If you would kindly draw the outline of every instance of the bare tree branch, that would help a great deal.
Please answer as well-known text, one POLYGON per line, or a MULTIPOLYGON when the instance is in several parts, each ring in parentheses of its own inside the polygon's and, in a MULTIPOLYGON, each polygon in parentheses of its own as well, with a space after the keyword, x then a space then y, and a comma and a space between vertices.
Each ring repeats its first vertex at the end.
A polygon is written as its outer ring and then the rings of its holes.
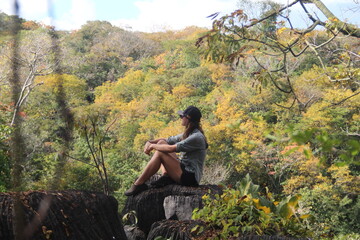
POLYGON ((360 91, 356 92, 358 93, 355 93, 352 95, 348 97, 343 99, 340 101, 336 103, 331 104, 331 105, 324 108, 323 109, 330 107, 331 107, 335 106, 340 105, 349 99, 356 96, 360 94, 360 91))
POLYGON ((330 20, 328 24, 327 23, 325 27, 330 30, 334 30, 336 29, 345 35, 347 35, 355 37, 360 38, 360 29, 354 25, 353 24, 349 24, 341 21, 330 11, 322 1, 318 0, 310 0, 308 1, 312 3, 328 18, 326 19, 330 20))
POLYGON ((80 159, 73 157, 69 155, 66 155, 66 157, 70 157, 69 158, 83 163, 96 168, 96 165, 92 164, 80 159))

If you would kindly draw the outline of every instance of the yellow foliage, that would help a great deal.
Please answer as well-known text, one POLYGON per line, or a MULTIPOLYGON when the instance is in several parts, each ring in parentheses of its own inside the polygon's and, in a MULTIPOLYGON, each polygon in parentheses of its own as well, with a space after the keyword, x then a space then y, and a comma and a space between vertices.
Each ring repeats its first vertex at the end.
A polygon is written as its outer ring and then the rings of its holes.
POLYGON ((184 132, 184 128, 185 127, 181 126, 180 119, 179 120, 170 122, 163 128, 158 131, 158 133, 155 138, 166 138, 170 136, 174 136, 179 134, 183 132, 184 132))
POLYGON ((50 89, 54 92, 58 91, 59 84, 62 84, 64 89, 68 92, 71 90, 77 91, 80 90, 84 91, 86 86, 86 84, 84 80, 80 79, 73 75, 65 74, 60 75, 58 74, 50 74, 52 75, 41 76, 37 76, 35 80, 35 83, 42 84, 42 90, 44 91, 48 91, 46 90, 50 89))
POLYGON ((119 101, 118 101, 110 107, 112 111, 112 113, 116 115, 118 117, 116 118, 124 119, 128 121, 131 121, 143 118, 147 116, 147 112, 150 104, 151 104, 151 101, 149 101, 142 99, 135 99, 127 103, 119 101))
POLYGON ((119 78, 117 82, 117 85, 122 84, 128 85, 132 85, 140 83, 145 79, 145 74, 140 70, 131 70, 127 72, 123 78, 119 78))
POLYGON ((225 149, 229 146, 225 146, 229 143, 228 142, 223 140, 227 139, 226 140, 232 139, 232 132, 229 126, 225 124, 221 123, 222 124, 217 124, 219 125, 205 127, 207 136, 208 136, 208 140, 210 145, 215 145, 217 149, 225 149))
POLYGON ((215 112, 215 116, 224 121, 224 120, 228 123, 232 122, 234 120, 241 120, 244 115, 244 112, 239 110, 239 107, 236 106, 232 104, 233 100, 236 96, 236 92, 232 90, 230 91, 222 92, 222 95, 221 95, 215 112))
POLYGON ((283 27, 277 30, 277 35, 282 35, 280 34, 288 28, 285 27, 283 27))
POLYGON ((247 151, 242 151, 241 153, 237 155, 237 164, 235 166, 236 171, 240 172, 244 172, 248 166, 250 166, 252 162, 251 156, 249 152, 247 151))
POLYGON ((86 82, 73 75, 65 74, 60 75, 58 74, 50 74, 52 75, 41 76, 37 76, 34 82, 40 84, 39 91, 44 92, 51 92, 57 94, 59 91, 60 83, 63 89, 70 104, 78 105, 83 103, 85 99, 86 95, 86 82))
POLYGON ((312 177, 310 178, 317 176, 321 171, 321 166, 318 158, 312 157, 311 158, 304 161, 300 161, 299 164, 299 170, 302 175, 312 177))
POLYGON ((96 88, 95 89, 94 93, 96 98, 95 99, 95 103, 106 103, 111 104, 115 103, 115 97, 112 90, 113 90, 115 83, 109 82, 105 82, 100 86, 96 88))
POLYGON ((304 155, 297 151, 295 151, 288 156, 288 160, 293 171, 297 173, 297 174, 288 179, 284 185, 284 192, 287 194, 292 194, 296 193, 300 188, 307 187, 312 188, 313 184, 331 183, 331 180, 326 177, 322 176, 322 173, 324 166, 321 165, 319 159, 315 157, 311 156, 308 160, 304 155))
POLYGON ((299 175, 301 176, 292 177, 286 181, 286 185, 285 183, 283 192, 289 195, 294 193, 301 188, 302 188, 304 183, 304 182, 308 179, 304 176, 299 175))
MULTIPOLYGON (((290 45, 292 44, 296 41, 298 41, 298 36, 291 31, 285 31, 288 29, 285 27, 278 29, 276 33, 278 37, 277 41, 281 44, 286 45, 290 45)), ((301 42, 301 39, 300 40, 301 42)))
POLYGON ((139 128, 140 133, 135 136, 134 141, 134 149, 142 149, 143 146, 147 140, 154 139, 158 135, 158 131, 166 126, 166 123, 160 120, 162 118, 161 117, 160 113, 156 112, 150 112, 146 118, 142 121, 140 123, 140 130, 139 128))
MULTIPOLYGON (((344 99, 349 98, 341 104, 341 108, 349 112, 352 111, 356 111, 356 109, 360 107, 360 95, 354 97, 348 98, 354 94, 351 90, 335 89, 328 89, 324 91, 323 100, 310 106, 307 111, 303 114, 303 118, 302 120, 309 128, 314 127, 320 127, 324 129, 331 129, 332 127, 330 123, 334 120, 334 112, 336 110, 332 104, 340 102, 344 99)), ((356 114, 355 117, 356 120, 356 114)))
POLYGON ((180 99, 177 98, 173 95, 169 93, 164 91, 162 94, 161 103, 157 108, 158 111, 164 114, 175 115, 176 111, 177 107, 178 109, 180 99))
POLYGON ((261 119, 255 120, 250 119, 245 122, 241 123, 239 128, 240 128, 241 133, 234 137, 234 141, 233 146, 238 149, 240 150, 245 149, 251 150, 252 149, 257 145, 261 144, 264 138, 264 134, 265 134, 268 128, 268 125, 265 120, 261 119))
POLYGON ((360 122, 360 114, 355 114, 352 116, 352 120, 358 122, 360 122))
POLYGON ((351 175, 350 174, 349 166, 338 166, 332 165, 328 170, 329 173, 331 173, 331 176, 335 181, 334 185, 343 189, 343 191, 347 192, 348 193, 359 194, 360 192, 360 177, 351 175))
POLYGON ((345 89, 328 89, 325 91, 324 100, 325 102, 332 103, 337 103, 341 101, 346 98, 348 98, 348 100, 343 103, 342 106, 346 106, 349 108, 360 107, 360 95, 357 95, 351 98, 348 97, 352 96, 355 93, 351 90, 349 89, 343 90, 345 89))
POLYGON ((182 85, 177 86, 172 89, 172 92, 174 96, 180 99, 190 96, 193 94, 194 90, 192 87, 181 84, 182 85))
POLYGON ((164 65, 165 63, 165 61, 166 53, 162 53, 154 57, 155 63, 158 65, 164 65))
POLYGON ((207 68, 211 71, 211 75, 212 81, 216 83, 216 85, 220 85, 228 78, 232 76, 231 70, 230 67, 224 64, 215 64, 210 62, 206 62, 201 66, 207 66, 207 68))
POLYGON ((322 111, 327 105, 328 104, 324 102, 320 102, 320 103, 313 104, 307 111, 307 112, 303 114, 303 121, 307 123, 309 128, 314 127, 321 127, 325 129, 330 128, 331 128, 329 124, 328 124, 332 119, 331 117, 326 115, 324 111, 322 111))
POLYGON ((266 214, 267 214, 271 213, 271 209, 269 207, 263 206, 261 205, 259 199, 252 199, 257 209, 263 210, 266 214))

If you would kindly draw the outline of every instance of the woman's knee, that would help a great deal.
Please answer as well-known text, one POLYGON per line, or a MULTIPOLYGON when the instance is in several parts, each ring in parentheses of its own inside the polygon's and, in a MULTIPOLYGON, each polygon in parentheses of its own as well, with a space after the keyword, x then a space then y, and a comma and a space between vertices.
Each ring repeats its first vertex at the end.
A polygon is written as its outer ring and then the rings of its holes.
POLYGON ((157 144, 169 144, 164 140, 159 140, 157 144))

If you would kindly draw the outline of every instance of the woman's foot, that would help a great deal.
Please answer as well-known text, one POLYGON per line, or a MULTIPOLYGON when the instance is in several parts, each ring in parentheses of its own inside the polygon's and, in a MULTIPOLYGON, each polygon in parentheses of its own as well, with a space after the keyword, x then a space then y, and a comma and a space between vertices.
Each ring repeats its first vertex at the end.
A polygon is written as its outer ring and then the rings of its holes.
POLYGON ((130 196, 135 195, 139 193, 148 189, 147 185, 145 183, 143 184, 137 185, 133 184, 130 189, 128 189, 125 193, 126 196, 130 196))

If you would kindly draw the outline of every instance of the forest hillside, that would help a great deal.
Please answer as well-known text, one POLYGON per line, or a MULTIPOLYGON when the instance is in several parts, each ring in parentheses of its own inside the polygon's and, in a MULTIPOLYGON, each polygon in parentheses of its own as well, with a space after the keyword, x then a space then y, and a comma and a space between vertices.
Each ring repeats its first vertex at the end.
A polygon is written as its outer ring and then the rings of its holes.
MULTIPOLYGON (((359 38, 339 33, 334 37, 330 31, 315 29, 301 36, 311 46, 302 51, 303 42, 290 43, 295 33, 289 28, 267 22, 243 35, 232 35, 221 30, 239 12, 221 20, 214 31, 191 26, 180 31, 169 31, 153 33, 132 32, 116 27, 105 21, 90 21, 76 31, 56 31, 56 43, 52 37, 53 28, 0 12, 0 192, 13 191, 14 175, 18 176, 17 190, 40 190, 53 188, 56 175, 56 189, 69 189, 99 191, 115 196, 122 207, 125 200, 124 192, 133 182, 149 159, 142 151, 146 140, 174 135, 183 131, 176 112, 192 104, 201 109, 203 114, 202 123, 209 145, 202 184, 220 184, 226 187, 237 186, 248 174, 262 193, 271 192, 275 200, 291 196, 299 196, 299 211, 310 216, 304 223, 316 239, 360 239, 360 164, 360 69, 360 49, 359 38), (19 30, 17 37, 17 66, 20 89, 16 99, 11 95, 14 39, 10 28, 15 19, 19 30), (21 121, 21 141, 17 143, 21 150, 20 164, 12 162, 9 152, 13 133, 21 121), (59 106, 59 92, 65 96, 66 106, 59 106), (255 42, 249 42, 251 35, 264 34, 255 42), (298 54, 290 55, 292 49, 281 46, 294 46, 298 54), (62 110, 67 111, 68 117, 64 120, 62 110)), ((237 29, 226 26, 234 33, 237 29)))

